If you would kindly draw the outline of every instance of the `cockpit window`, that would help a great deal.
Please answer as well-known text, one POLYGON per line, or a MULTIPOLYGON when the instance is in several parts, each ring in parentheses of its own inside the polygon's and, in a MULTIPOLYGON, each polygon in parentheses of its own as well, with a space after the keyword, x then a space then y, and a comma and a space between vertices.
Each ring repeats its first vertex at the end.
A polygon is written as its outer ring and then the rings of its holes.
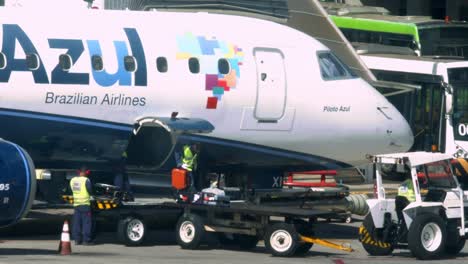
POLYGON ((336 80, 356 78, 357 76, 342 62, 332 53, 328 51, 319 51, 317 54, 319 62, 321 74, 324 80, 336 80))

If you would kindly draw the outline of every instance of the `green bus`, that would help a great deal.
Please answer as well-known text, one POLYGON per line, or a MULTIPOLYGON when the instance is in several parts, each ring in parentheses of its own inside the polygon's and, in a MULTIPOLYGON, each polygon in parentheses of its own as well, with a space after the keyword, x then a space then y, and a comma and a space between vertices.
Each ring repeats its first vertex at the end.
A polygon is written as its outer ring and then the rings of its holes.
POLYGON ((419 56, 451 56, 468 57, 468 22, 457 22, 445 20, 436 20, 429 17, 417 16, 397 16, 389 15, 388 10, 380 7, 354 6, 339 4, 322 3, 333 21, 351 43, 369 43, 410 48, 419 56))

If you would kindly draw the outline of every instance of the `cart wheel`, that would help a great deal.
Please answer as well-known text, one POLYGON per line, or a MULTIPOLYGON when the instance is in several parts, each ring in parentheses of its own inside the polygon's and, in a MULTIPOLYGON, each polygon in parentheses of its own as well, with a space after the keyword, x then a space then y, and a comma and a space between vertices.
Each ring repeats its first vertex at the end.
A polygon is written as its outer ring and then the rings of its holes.
MULTIPOLYGON (((308 237, 313 237, 315 236, 315 232, 313 230, 310 225, 311 225, 310 221, 309 219, 309 223, 304 221, 302 221, 296 222, 295 226, 298 233, 303 236, 308 237)), ((313 243, 308 243, 301 241, 300 241, 296 250, 295 255, 299 256, 303 256, 309 252, 313 245, 313 243)))
POLYGON ((275 223, 267 228, 265 235, 265 245, 267 249, 271 252, 273 256, 287 257, 292 256, 295 252, 299 244, 299 235, 295 229, 294 225, 285 223, 275 223))
POLYGON ((308 253, 312 247, 313 245, 313 243, 310 243, 300 242, 295 252, 295 255, 300 256, 302 256, 308 253))
POLYGON ((446 228, 444 223, 440 216, 427 213, 429 214, 423 214, 415 218, 409 229, 408 236, 408 247, 414 256, 419 259, 432 259, 442 255, 445 248, 446 234, 446 228))
POLYGON ((387 243, 380 240, 377 233, 378 230, 375 227, 372 216, 369 212, 359 229, 359 239, 366 252, 373 256, 383 256, 391 254, 393 250, 393 246, 391 243, 387 243))
POLYGON ((177 223, 176 230, 177 238, 177 242, 181 248, 186 249, 194 249, 198 248, 201 242, 205 232, 202 218, 197 215, 191 214, 189 215, 185 215, 181 216, 177 223))
POLYGON ((255 236, 240 234, 233 235, 237 241, 240 248, 244 250, 250 250, 255 249, 259 241, 259 237, 255 236))
POLYGON ((138 217, 134 217, 130 216, 120 220, 118 224, 118 235, 119 241, 128 246, 137 246, 143 243, 146 233, 146 227, 144 221, 138 217))

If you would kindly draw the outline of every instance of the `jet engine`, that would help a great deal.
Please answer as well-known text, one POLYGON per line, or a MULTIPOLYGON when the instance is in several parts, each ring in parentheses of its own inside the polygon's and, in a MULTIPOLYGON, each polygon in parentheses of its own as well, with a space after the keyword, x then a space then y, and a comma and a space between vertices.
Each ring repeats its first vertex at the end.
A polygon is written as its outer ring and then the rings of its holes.
POLYGON ((11 225, 16 223, 27 214, 32 205, 35 196, 36 188, 36 183, 35 168, 32 160, 27 152, 16 144, 0 139, 0 227, 11 225))

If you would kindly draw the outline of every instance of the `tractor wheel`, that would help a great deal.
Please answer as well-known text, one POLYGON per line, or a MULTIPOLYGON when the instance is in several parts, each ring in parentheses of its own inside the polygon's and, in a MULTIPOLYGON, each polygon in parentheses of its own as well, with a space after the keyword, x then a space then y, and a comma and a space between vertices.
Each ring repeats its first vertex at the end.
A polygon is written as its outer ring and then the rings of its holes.
POLYGON ((372 215, 369 213, 365 218, 362 224, 359 229, 359 239, 364 248, 370 255, 375 256, 381 256, 390 255, 393 251, 393 245, 390 243, 384 242, 379 239, 378 233, 373 221, 372 215))
POLYGON ((444 253, 446 240, 447 238, 445 223, 439 215, 426 213, 416 217, 409 229, 408 236, 408 246, 413 255, 417 258, 422 260, 438 258, 444 253))

